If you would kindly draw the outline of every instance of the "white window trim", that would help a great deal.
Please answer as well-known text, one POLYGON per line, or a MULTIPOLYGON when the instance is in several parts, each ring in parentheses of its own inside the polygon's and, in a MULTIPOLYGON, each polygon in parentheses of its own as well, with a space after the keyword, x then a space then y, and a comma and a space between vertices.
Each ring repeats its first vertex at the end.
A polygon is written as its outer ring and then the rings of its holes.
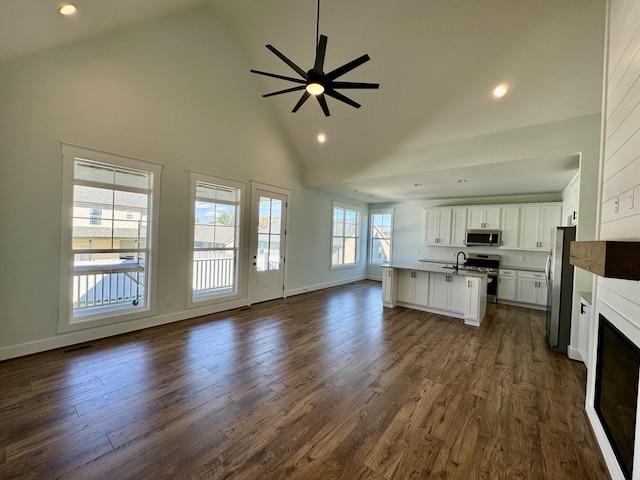
POLYGON ((191 183, 190 200, 189 250, 187 308, 192 308, 223 303, 244 298, 243 289, 241 283, 243 276, 242 247, 244 241, 243 236, 243 221, 244 209, 246 202, 246 183, 196 172, 190 172, 191 183), (231 293, 204 297, 200 300, 194 301, 193 296, 193 284, 192 284, 194 260, 195 211, 196 189, 197 182, 201 182, 232 187, 240 190, 240 199, 238 203, 238 214, 236 220, 236 225, 238 230, 238 234, 236 240, 236 263, 235 268, 236 276, 235 280, 236 284, 235 292, 231 293))
POLYGON ((70 144, 61 143, 63 166, 60 271, 60 301, 57 333, 62 333, 103 326, 151 316, 157 314, 157 290, 159 215, 159 206, 162 165, 150 162, 70 144), (147 240, 149 247, 149 258, 145 259, 148 268, 146 289, 148 297, 146 308, 130 312, 122 313, 117 310, 73 318, 72 291, 72 281, 74 269, 74 253, 72 248, 73 236, 73 220, 72 216, 74 188, 74 165, 76 159, 85 159, 149 172, 153 174, 149 218, 152 225, 147 240))
POLYGON ((373 248, 373 237, 372 233, 373 225, 373 215, 378 214, 391 214, 391 226, 390 251, 389 260, 388 264, 392 262, 393 254, 393 232, 395 217, 395 208, 384 208, 382 209, 371 209, 369 212, 369 221, 368 250, 367 261, 368 265, 377 266, 385 265, 384 263, 376 262, 372 262, 371 257, 373 248))
POLYGON ((330 229, 330 255, 329 259, 330 263, 330 270, 337 270, 353 268, 357 268, 360 264, 362 233, 362 208, 355 205, 332 201, 330 229), (356 231, 358 232, 356 239, 356 251, 355 255, 356 261, 353 263, 333 265, 332 263, 333 251, 334 212, 335 208, 341 208, 355 211, 358 215, 358 223, 356 231))

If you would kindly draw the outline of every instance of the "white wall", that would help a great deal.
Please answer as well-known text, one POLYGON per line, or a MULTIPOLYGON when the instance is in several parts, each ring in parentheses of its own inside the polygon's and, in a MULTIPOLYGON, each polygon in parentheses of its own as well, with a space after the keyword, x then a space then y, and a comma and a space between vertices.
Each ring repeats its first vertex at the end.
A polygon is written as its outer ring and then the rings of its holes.
POLYGON ((301 187, 302 168, 284 133, 261 97, 255 76, 249 74, 243 55, 224 26, 205 9, 165 17, 87 41, 0 64, 0 286, 0 359, 183 318, 194 312, 186 311, 189 208, 189 170, 193 170, 241 181, 254 180, 291 189, 289 241, 286 288, 291 293, 318 283, 318 276, 324 274, 326 281, 336 283, 364 277, 365 267, 329 272, 331 202, 334 197, 301 187), (126 325, 84 331, 71 335, 56 335, 58 308, 62 162, 59 142, 63 141, 163 164, 160 206, 160 220, 158 298, 172 297, 171 306, 159 301, 158 317, 126 325))
MULTIPOLYGON (((640 123, 640 64, 636 60, 640 54, 640 3, 634 0, 611 0, 609 4, 607 50, 605 54, 605 86, 604 103, 603 154, 601 160, 599 203, 599 240, 611 240, 640 241, 640 131, 637 127, 640 123), (633 192, 632 203, 628 202, 630 193, 633 192)), ((595 360, 598 314, 602 312, 620 329, 640 331, 640 282, 598 277, 595 294, 596 306, 591 325, 590 362, 588 368, 586 408, 613 479, 622 479, 623 476, 593 407, 596 365, 595 360)), ((633 476, 636 480, 640 478, 640 439, 636 433, 633 476)))

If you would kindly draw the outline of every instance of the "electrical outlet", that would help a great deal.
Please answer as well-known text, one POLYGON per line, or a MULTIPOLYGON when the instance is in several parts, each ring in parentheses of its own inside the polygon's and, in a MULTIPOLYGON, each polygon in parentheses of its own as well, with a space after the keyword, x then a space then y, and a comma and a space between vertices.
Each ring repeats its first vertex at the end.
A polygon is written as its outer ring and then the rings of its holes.
POLYGON ((628 193, 627 199, 628 205, 628 209, 633 209, 634 207, 634 190, 630 190, 628 193))
POLYGON ((614 212, 614 213, 618 213, 619 211, 619 197, 616 197, 613 204, 614 212))

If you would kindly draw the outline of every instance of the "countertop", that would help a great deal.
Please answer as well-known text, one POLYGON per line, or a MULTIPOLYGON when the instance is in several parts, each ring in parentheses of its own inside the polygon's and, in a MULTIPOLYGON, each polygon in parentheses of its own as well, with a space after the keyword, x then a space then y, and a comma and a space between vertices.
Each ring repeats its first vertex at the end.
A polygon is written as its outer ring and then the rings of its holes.
POLYGON ((467 277, 471 277, 482 278, 486 277, 486 273, 473 270, 468 270, 462 267, 457 271, 453 268, 449 267, 452 263, 426 261, 421 260, 416 264, 410 265, 393 263, 385 266, 392 268, 414 270, 424 271, 449 275, 457 275, 467 277))
POLYGON ((544 273, 546 269, 537 267, 516 266, 512 266, 500 265, 499 269, 513 270, 524 271, 537 272, 544 273))

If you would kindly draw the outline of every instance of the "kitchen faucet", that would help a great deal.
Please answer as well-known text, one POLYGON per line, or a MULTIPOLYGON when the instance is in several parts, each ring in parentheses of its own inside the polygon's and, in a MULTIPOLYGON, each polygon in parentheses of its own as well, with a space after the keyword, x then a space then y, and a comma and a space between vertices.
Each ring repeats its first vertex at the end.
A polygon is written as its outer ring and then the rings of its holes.
POLYGON ((459 258, 460 254, 462 254, 464 258, 465 262, 467 259, 466 255, 464 251, 461 251, 457 253, 456 260, 455 268, 456 272, 459 270, 459 258))

